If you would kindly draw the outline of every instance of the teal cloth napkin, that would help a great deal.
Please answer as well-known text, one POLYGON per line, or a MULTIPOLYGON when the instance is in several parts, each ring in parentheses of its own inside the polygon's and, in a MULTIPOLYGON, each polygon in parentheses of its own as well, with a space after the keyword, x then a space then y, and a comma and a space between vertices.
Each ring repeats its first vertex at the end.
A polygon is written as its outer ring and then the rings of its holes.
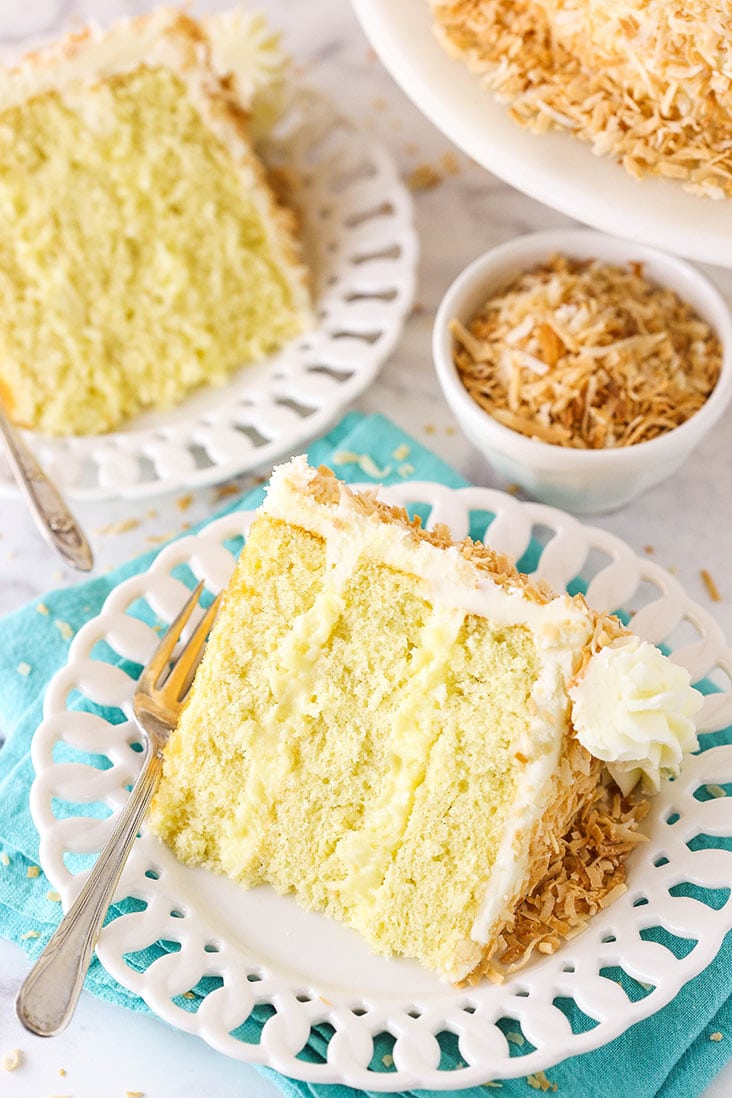
MULTIPOLYGON (((71 588, 53 591, 0 622, 0 731, 8 738, 0 753, 0 934, 20 944, 33 959, 39 954, 60 918, 60 904, 48 895, 50 885, 42 874, 28 877, 29 867, 38 865, 38 837, 28 809, 28 793, 34 775, 29 755, 32 736, 41 718, 43 693, 52 674, 65 664, 70 636, 99 611, 106 596, 120 581, 147 568, 158 550, 135 559, 112 573, 71 588)), ((568 1060, 546 1071, 546 1078, 520 1077, 493 1085, 499 1093, 514 1098, 548 1087, 567 1098, 633 1095, 637 1098, 695 1098, 728 1060, 732 1043, 732 938, 729 934, 716 960, 680 992, 671 1004, 601 1049, 568 1060)), ((466 482, 441 460, 395 427, 387 418, 351 413, 328 435, 309 448, 310 462, 331 464, 344 480, 395 483, 405 478, 438 481, 455 488, 466 482)), ((85 985, 94 994, 133 1010, 148 1011, 144 1003, 111 979, 95 959, 85 985)), ((342 1086, 321 1086, 302 1083, 262 1069, 291 1098, 356 1098, 361 1092, 342 1086)), ((306 1055, 313 1060, 320 1059, 328 1036, 314 1032, 306 1055)), ((262 488, 232 503, 225 511, 255 506, 262 500, 262 488)), ((732 730, 703 738, 705 747, 732 740, 732 730)), ((462 1098, 486 1098, 484 1086, 460 1091, 462 1098)), ((519 563, 530 571, 537 556, 535 547, 519 563)), ((476 516, 472 536, 481 536, 487 517, 476 516)), ((448 1050, 444 1056, 455 1065, 460 1056, 448 1050)), ((261 1023, 254 1016, 249 1023, 249 1033, 261 1023)))

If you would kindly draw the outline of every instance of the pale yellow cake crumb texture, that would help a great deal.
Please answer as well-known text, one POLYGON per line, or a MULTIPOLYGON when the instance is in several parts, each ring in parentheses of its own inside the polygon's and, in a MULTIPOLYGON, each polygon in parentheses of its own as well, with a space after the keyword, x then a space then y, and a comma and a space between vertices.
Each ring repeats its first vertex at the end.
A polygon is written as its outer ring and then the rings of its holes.
MULTIPOLYGON (((4 319, 0 336, 0 396, 15 421, 50 435, 99 433, 115 428, 144 409, 168 409, 200 385, 221 385, 237 367, 268 355, 309 325, 310 316, 290 213, 278 208, 248 138, 246 114, 209 61, 202 32, 192 20, 180 15, 168 28, 170 66, 142 58, 125 71, 74 81, 66 73, 59 88, 50 87, 0 111, 0 304, 4 319)), ((74 47, 81 57, 94 47, 82 39, 74 47)))

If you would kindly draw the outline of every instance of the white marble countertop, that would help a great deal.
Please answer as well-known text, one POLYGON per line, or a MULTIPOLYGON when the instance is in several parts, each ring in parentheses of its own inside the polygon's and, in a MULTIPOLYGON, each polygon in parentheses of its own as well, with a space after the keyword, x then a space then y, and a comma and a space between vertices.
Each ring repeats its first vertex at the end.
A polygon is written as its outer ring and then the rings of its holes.
MULTIPOLYGON (((392 152, 406 176, 419 165, 430 164, 442 177, 438 186, 415 193, 416 220, 422 248, 416 307, 397 349, 370 390, 355 405, 360 411, 383 411, 477 484, 506 488, 484 460, 460 434, 440 394, 432 369, 430 350, 431 317, 447 285, 467 262, 489 247, 529 230, 567 225, 569 220, 521 195, 456 153, 457 174, 445 172, 442 157, 451 150, 450 142, 425 121, 391 81, 367 45, 348 5, 338 0, 258 0, 276 25, 287 26, 287 46, 315 83, 338 98, 344 110, 362 118, 392 152)), ((137 1089, 150 1098, 270 1096, 279 1092, 252 1069, 229 1060, 153 1018, 130 1014, 85 996, 69 1031, 49 1042, 29 1037, 14 1019, 12 1001, 28 962, 18 948, 0 941, 0 1054, 18 1046, 26 1055, 22 1068, 11 1075, 0 1072, 0 1097, 33 1098, 54 1094, 85 1098, 104 1098, 137 1089)), ((675 573, 688 592, 712 613, 728 635, 732 637, 732 579, 728 565, 732 536, 732 445, 727 420, 721 421, 679 473, 619 512, 594 520, 675 573), (712 602, 700 575, 705 568, 716 581, 722 601, 712 602)), ((182 514, 174 492, 139 504, 141 526, 122 534, 103 531, 130 514, 132 504, 115 500, 73 508, 93 539, 97 574, 157 544, 160 540, 212 514, 220 505, 212 488, 194 491, 189 508, 182 514)), ((75 580, 42 543, 19 500, 2 498, 0 502, 0 614, 15 609, 32 597, 75 580)), ((109 0, 31 0, 24 5, 0 5, 0 44, 54 31, 70 20, 147 10, 152 4, 109 0)), ((705 1092, 711 1098, 732 1092, 732 1065, 705 1092)), ((732 271, 709 270, 724 292, 732 295, 732 271)))

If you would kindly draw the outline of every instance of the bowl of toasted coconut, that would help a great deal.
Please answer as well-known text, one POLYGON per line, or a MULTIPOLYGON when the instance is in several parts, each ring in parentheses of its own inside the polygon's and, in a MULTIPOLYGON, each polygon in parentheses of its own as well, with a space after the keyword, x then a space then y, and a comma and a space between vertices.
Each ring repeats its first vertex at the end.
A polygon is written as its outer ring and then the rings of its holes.
POLYGON ((717 421, 732 397, 732 324, 729 308, 716 287, 691 264, 656 250, 595 231, 571 229, 528 234, 493 249, 471 263, 450 286, 436 314, 432 351, 442 391, 465 434, 484 454, 498 472, 539 500, 583 515, 615 510, 676 471, 717 421))

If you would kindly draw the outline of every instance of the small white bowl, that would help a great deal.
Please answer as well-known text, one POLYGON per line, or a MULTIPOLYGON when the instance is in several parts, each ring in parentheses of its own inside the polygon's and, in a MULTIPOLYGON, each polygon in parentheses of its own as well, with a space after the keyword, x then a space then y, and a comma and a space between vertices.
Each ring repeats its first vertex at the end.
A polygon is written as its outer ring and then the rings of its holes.
POLYGON ((651 248, 591 230, 573 229, 533 233, 513 240, 486 253, 469 265, 448 288, 436 315, 433 332, 433 357, 442 392, 465 434, 500 473, 540 501, 580 514, 596 514, 619 508, 650 487, 671 475, 686 459, 723 412, 732 396, 732 321, 729 308, 716 287, 692 265, 651 248), (644 276, 654 283, 673 289, 715 330, 723 349, 722 367, 715 389, 700 410, 682 425, 654 439, 627 447, 587 450, 564 447, 529 438, 499 423, 476 403, 461 383, 453 358, 454 341, 448 326, 454 318, 466 324, 491 295, 503 289, 519 274, 557 253, 622 265, 634 260, 643 264, 644 276))

